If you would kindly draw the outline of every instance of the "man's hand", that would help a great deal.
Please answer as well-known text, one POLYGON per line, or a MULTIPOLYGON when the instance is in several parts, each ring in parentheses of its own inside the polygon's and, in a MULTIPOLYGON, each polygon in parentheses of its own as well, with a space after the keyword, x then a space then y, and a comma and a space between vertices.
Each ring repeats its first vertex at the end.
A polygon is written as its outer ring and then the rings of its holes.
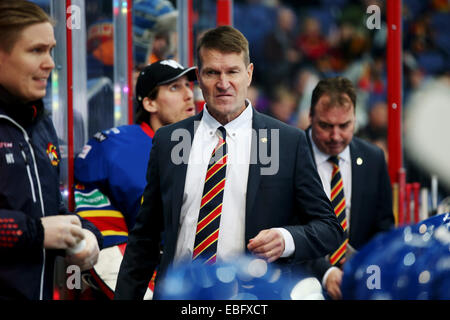
POLYGON ((257 236, 249 240, 247 247, 249 251, 260 257, 265 259, 269 262, 272 262, 276 260, 283 254, 285 247, 284 239, 282 235, 278 230, 272 229, 267 229, 259 232, 257 236))
POLYGON ((333 268, 330 272, 326 279, 325 288, 327 292, 333 300, 341 300, 342 298, 342 294, 340 288, 342 280, 343 275, 343 271, 341 269, 337 268, 333 268))
POLYGON ((77 216, 73 215, 56 215, 41 218, 41 221, 44 228, 44 248, 49 249, 67 249, 74 246, 83 239, 85 236, 82 230, 80 220, 77 216))
POLYGON ((86 243, 82 251, 76 253, 71 255, 66 255, 66 263, 78 265, 82 271, 87 270, 93 267, 97 261, 99 253, 99 249, 97 239, 94 234, 90 231, 86 229, 82 229, 86 243))

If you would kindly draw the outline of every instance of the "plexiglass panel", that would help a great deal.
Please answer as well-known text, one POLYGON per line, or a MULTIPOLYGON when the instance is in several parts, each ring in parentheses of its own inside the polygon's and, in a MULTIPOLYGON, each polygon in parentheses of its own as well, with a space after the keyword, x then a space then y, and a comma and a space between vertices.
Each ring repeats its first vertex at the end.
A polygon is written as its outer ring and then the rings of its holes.
POLYGON ((113 11, 112 1, 95 0, 91 0, 86 2, 86 11, 87 55, 86 59, 87 71, 87 99, 88 111, 87 126, 88 137, 92 137, 96 132, 114 127, 114 38, 113 11))

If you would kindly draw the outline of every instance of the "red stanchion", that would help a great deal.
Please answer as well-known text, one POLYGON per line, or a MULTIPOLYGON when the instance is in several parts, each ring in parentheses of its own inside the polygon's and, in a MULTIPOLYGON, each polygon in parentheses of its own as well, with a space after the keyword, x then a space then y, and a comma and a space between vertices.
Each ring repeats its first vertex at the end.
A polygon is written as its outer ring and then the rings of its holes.
POLYGON ((128 76, 127 80, 128 84, 128 124, 134 124, 134 102, 133 89, 134 91, 133 84, 133 72, 134 68, 133 63, 133 16, 132 12, 133 0, 127 0, 127 33, 127 55, 128 61, 127 59, 128 76))
POLYGON ((398 171, 398 186, 399 184, 398 193, 398 225, 401 226, 404 224, 405 218, 405 198, 406 178, 406 173, 404 168, 400 168, 398 171))
POLYGON ((406 184, 405 187, 405 224, 410 224, 411 222, 411 184, 406 184))
POLYGON ((216 20, 217 26, 226 25, 233 25, 233 15, 232 11, 233 7, 233 1, 231 0, 217 0, 216 4, 217 8, 216 20))
POLYGON ((416 223, 420 222, 419 213, 419 199, 420 187, 420 183, 416 182, 414 182, 413 184, 412 182, 412 187, 414 199, 414 222, 416 223))
POLYGON ((387 70, 388 122, 388 148, 389 158, 388 167, 391 183, 395 182, 396 175, 401 168, 403 163, 402 132, 402 69, 403 65, 402 60, 402 0, 386 1, 387 29, 387 70))

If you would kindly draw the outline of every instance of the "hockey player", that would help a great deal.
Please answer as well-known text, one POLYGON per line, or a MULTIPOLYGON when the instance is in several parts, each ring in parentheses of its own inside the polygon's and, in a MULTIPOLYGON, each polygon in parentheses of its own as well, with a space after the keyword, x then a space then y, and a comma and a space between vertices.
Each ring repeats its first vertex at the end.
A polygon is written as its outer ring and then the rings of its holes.
MULTIPOLYGON (((140 72, 136 85, 136 97, 138 105, 136 117, 136 124, 117 127, 96 134, 88 142, 75 160, 75 194, 76 212, 81 216, 93 222, 101 232, 104 238, 104 250, 100 251, 99 261, 91 272, 100 288, 108 297, 112 299, 116 280, 128 236, 128 232, 133 227, 146 183, 146 173, 154 132, 162 126, 182 120, 195 114, 195 107, 190 82, 196 80, 195 67, 185 68, 173 60, 161 60, 146 67, 140 72)), ((151 298, 151 290, 146 297, 151 298)))

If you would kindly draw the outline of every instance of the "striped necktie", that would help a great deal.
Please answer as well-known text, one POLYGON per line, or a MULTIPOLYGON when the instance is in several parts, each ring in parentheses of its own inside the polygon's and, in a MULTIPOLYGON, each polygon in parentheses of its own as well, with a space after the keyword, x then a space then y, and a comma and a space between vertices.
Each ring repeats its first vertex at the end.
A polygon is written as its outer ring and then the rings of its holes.
POLYGON ((331 187, 330 200, 336 216, 343 229, 345 233, 345 239, 338 249, 330 256, 330 263, 333 265, 337 265, 341 260, 344 256, 346 251, 348 240, 348 234, 347 230, 348 228, 346 215, 345 211, 346 205, 344 193, 344 189, 343 182, 339 167, 339 158, 336 156, 331 156, 327 161, 331 162, 333 167, 331 179, 331 187))
POLYGON ((216 262, 217 245, 222 207, 223 198, 225 183, 227 160, 227 155, 226 132, 225 127, 218 127, 219 141, 212 154, 208 167, 204 185, 197 225, 193 255, 193 260, 198 259, 203 261, 208 264, 212 264, 216 262))

